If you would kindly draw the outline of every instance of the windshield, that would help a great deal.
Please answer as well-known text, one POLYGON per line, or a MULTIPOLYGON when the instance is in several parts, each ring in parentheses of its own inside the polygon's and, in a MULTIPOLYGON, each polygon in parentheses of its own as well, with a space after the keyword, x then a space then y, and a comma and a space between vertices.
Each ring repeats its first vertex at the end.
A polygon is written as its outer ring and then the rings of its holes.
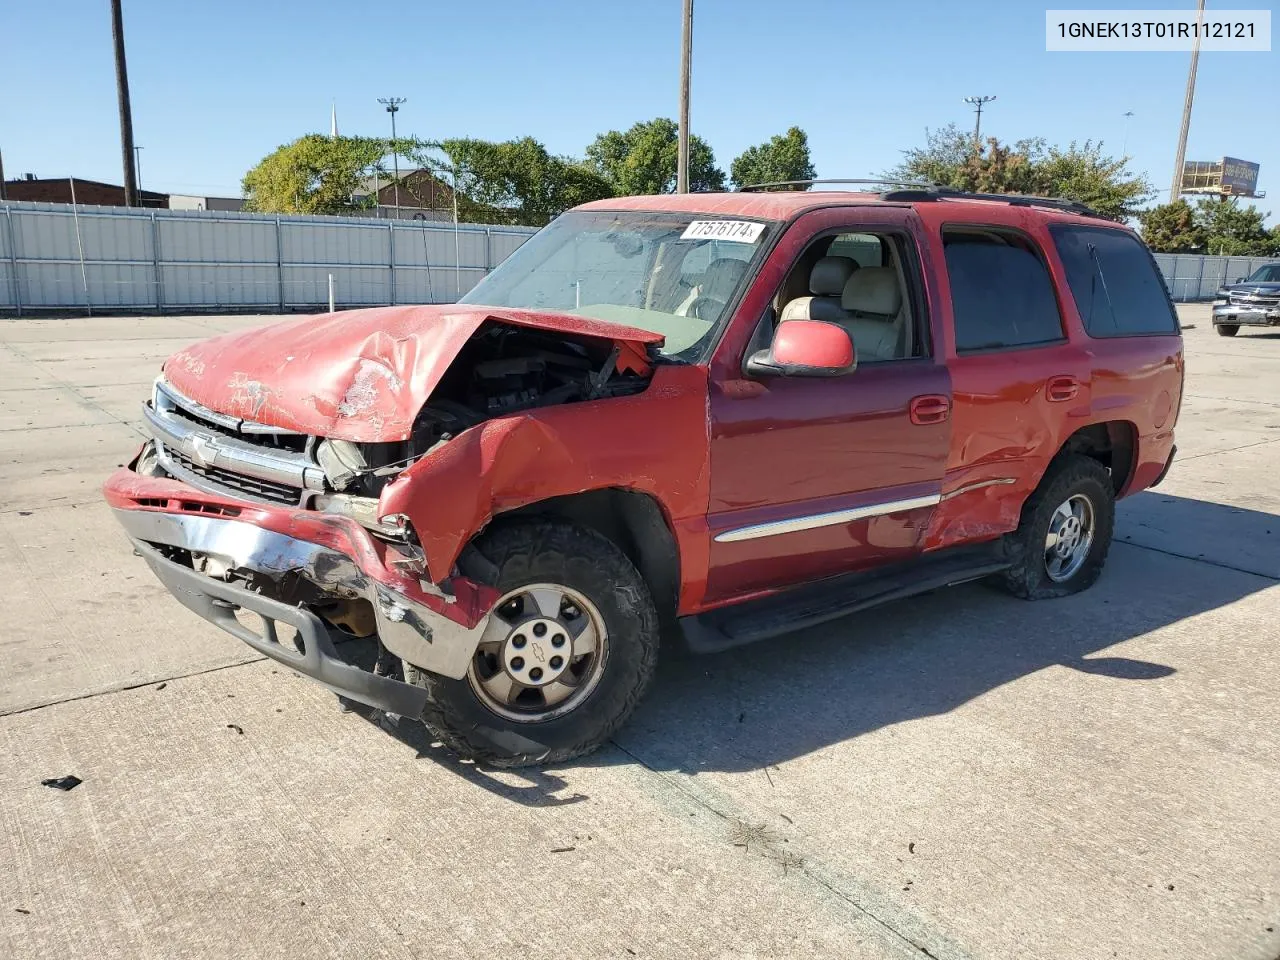
POLYGON ((758 221, 642 211, 622 212, 573 212, 563 215, 526 242, 459 302, 471 304, 573 313, 661 334, 666 338, 660 352, 669 358, 694 359, 709 341, 742 286, 753 273, 755 261, 764 247, 769 225, 758 221))
POLYGON ((1260 267, 1248 278, 1248 282, 1280 282, 1280 264, 1271 264, 1260 267))

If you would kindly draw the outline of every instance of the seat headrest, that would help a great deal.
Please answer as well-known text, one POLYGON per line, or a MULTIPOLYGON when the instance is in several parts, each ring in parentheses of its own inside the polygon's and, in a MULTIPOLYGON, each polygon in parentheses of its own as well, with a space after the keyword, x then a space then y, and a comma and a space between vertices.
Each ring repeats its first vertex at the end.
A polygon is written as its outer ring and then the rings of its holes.
POLYGON ((841 295, 841 304, 844 309, 886 320, 895 319, 901 307, 902 297, 895 269, 891 267, 868 267, 857 271, 846 282, 841 295))
POLYGON ((745 272, 747 265, 746 261, 732 258, 719 258, 711 261, 704 274, 699 295, 722 301, 729 300, 745 272))
POLYGON ((791 300, 785 306, 779 319, 779 323, 789 320, 806 320, 815 319, 812 314, 813 304, 816 297, 804 297, 791 300))
POLYGON ((809 281, 809 292, 816 296, 826 296, 837 297, 841 295, 849 278, 859 268, 857 262, 850 258, 838 256, 824 256, 815 263, 811 270, 809 281))

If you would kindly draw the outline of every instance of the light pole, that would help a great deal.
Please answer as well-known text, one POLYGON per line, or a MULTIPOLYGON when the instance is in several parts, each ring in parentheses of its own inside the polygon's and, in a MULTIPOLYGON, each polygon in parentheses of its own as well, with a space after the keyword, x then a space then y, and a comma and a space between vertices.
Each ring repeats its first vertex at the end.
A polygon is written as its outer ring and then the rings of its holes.
POLYGON ((393 154, 394 198, 395 215, 398 220, 400 212, 399 191, 398 158, 396 139, 396 115, 402 103, 406 102, 406 98, 394 97, 379 98, 378 102, 384 106, 391 117, 392 146, 393 154))
POLYGON ((677 193, 689 193, 689 115, 692 27, 693 0, 683 0, 682 32, 678 145, 677 193))
POLYGON ((976 115, 974 135, 974 146, 976 154, 981 154, 980 128, 981 116, 984 105, 997 99, 996 95, 984 95, 980 96, 972 96, 963 98, 963 102, 973 105, 975 108, 976 115))
POLYGON ((1124 138, 1122 144, 1122 149, 1121 153, 1123 158, 1127 156, 1127 143, 1129 136, 1130 128, 1132 119, 1135 115, 1133 111, 1128 111, 1123 114, 1125 119, 1124 138))
POLYGON ((1200 25, 1203 20, 1205 0, 1198 0, 1197 28, 1194 40, 1185 94, 1179 139, 1177 146, 1170 198, 1169 203, 1177 202, 1182 192, 1183 169, 1185 164, 1185 153, 1194 94, 1201 39, 1200 25))
POLYGON ((142 192, 143 194, 141 171, 140 152, 144 147, 136 145, 134 146, 136 186, 138 198, 138 205, 143 207, 142 192))

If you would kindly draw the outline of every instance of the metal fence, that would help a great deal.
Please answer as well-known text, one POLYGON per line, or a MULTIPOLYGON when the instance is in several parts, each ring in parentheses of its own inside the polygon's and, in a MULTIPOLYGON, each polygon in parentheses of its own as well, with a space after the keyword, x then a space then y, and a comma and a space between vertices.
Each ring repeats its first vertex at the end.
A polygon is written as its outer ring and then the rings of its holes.
POLYGON ((1193 254, 1155 254, 1155 259, 1164 276, 1173 300, 1183 302, 1212 299, 1220 286, 1249 276, 1259 267, 1265 264, 1279 262, 1277 257, 1210 256, 1193 254))
POLYGON ((52 203, 12 202, 0 205, 0 312, 17 313, 46 310, 149 310, 157 312, 314 309, 327 304, 332 275, 335 303, 344 306, 454 302, 536 231, 525 227, 445 224, 406 220, 372 221, 360 218, 279 216, 210 211, 143 210, 117 207, 77 207, 52 203))
MULTIPOLYGON (((78 207, 51 203, 11 202, 0 205, 0 313, 48 310, 138 310, 167 311, 316 309, 328 303, 330 276, 337 306, 454 302, 536 231, 525 227, 445 224, 427 221, 265 215, 211 211, 144 210, 116 207, 78 207)), ((1221 284, 1244 277, 1274 258, 1225 257, 1184 254, 1155 255, 1175 301, 1209 300, 1221 284)))

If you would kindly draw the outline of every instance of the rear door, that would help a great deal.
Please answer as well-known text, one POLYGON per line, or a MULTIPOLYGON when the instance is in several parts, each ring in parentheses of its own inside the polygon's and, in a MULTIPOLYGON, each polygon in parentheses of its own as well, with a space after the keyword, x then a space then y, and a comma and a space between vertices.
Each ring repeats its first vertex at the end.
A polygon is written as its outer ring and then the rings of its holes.
POLYGON ((1092 358, 1085 346, 1069 341, 1064 307, 1045 254, 1043 229, 1027 217, 1017 226, 968 222, 942 223, 940 231, 947 296, 940 310, 949 320, 947 359, 953 391, 953 442, 947 461, 941 502, 931 521, 927 549, 993 538, 1018 526, 1021 507, 1066 437, 1088 421, 1091 412, 1092 358))
POLYGON ((843 207, 811 212, 793 225, 765 264, 713 360, 710 393, 710 551, 706 601, 713 603, 861 568, 908 559, 918 554, 940 490, 951 431, 949 419, 950 388, 947 368, 933 354, 927 290, 923 282, 917 220, 909 207, 843 207), (894 357, 860 359, 856 371, 842 377, 815 379, 795 377, 745 378, 741 368, 746 351, 767 344, 782 306, 775 299, 806 287, 795 271, 807 271, 821 252, 857 260, 862 269, 896 270, 901 286, 901 322, 911 331, 894 357))

